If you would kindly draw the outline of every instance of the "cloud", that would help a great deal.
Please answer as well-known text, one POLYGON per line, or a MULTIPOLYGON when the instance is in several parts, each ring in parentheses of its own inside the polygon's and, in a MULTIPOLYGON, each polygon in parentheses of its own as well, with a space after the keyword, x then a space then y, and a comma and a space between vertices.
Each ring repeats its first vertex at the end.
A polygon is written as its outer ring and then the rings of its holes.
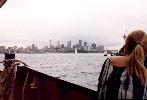
POLYGON ((71 40, 76 43, 80 39, 91 42, 102 43, 108 46, 111 45, 122 45, 122 35, 126 32, 126 28, 130 32, 137 29, 141 29, 147 31, 146 25, 147 23, 146 19, 147 17, 147 13, 145 9, 147 9, 147 0, 42 0, 44 1, 38 0, 8 0, 5 6, 0 9, 0 37, 1 43, 8 41, 14 41, 17 45, 18 41, 28 41, 28 44, 37 42, 41 44, 46 43, 51 39, 55 41, 61 40, 65 43, 69 40, 71 40))

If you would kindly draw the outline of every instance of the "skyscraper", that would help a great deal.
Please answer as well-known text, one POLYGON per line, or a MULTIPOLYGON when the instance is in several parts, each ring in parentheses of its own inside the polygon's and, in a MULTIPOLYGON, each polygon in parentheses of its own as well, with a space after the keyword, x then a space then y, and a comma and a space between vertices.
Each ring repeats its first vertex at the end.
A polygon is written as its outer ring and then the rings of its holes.
POLYGON ((71 41, 72 40, 68 41, 67 46, 68 49, 71 49, 71 41))
POLYGON ((83 48, 85 51, 88 51, 88 44, 85 40, 83 48))
POLYGON ((64 48, 64 44, 61 44, 61 48, 64 48))
POLYGON ((82 46, 82 40, 79 40, 79 47, 81 50, 82 46))
POLYGON ((57 48, 58 48, 62 47, 60 45, 60 41, 57 41, 57 48))
POLYGON ((84 47, 87 47, 88 46, 86 40, 84 43, 84 47))
POLYGON ((97 51, 101 53, 104 52, 104 46, 103 45, 99 45, 97 48, 97 51))
POLYGON ((94 42, 92 45, 93 50, 94 49, 96 49, 96 44, 94 42))

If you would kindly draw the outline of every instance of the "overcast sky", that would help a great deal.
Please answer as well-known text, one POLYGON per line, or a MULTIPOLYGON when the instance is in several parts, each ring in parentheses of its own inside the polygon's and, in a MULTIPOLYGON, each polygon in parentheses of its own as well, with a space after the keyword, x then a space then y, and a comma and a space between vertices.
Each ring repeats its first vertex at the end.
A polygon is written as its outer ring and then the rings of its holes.
POLYGON ((120 47, 123 45, 123 41, 122 37, 125 32, 126 34, 126 28, 128 33, 132 31, 139 29, 143 30, 147 33, 147 0, 7 0, 6 4, 0 9, 0 45, 12 46, 16 45, 21 46, 19 45, 25 46, 30 44, 35 43, 40 46, 41 45, 45 45, 49 44, 50 38, 55 45, 59 39, 62 43, 66 43, 69 39, 74 43, 78 42, 79 38, 90 43, 96 42, 98 44, 102 44, 108 47, 120 47))

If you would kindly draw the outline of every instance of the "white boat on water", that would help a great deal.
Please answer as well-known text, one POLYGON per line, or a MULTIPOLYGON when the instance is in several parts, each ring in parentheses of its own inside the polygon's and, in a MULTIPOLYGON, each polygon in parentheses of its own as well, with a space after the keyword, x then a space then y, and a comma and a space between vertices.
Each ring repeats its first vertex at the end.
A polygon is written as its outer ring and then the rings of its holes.
POLYGON ((73 53, 77 54, 78 52, 77 53, 77 48, 75 48, 75 52, 73 53))
POLYGON ((107 50, 104 52, 104 56, 107 56, 108 52, 107 54, 107 50))

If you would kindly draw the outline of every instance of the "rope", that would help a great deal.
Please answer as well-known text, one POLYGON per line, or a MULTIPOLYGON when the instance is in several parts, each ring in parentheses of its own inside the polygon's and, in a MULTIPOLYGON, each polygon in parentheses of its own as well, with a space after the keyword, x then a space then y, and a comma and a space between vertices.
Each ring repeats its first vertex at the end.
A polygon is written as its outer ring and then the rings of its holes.
POLYGON ((24 62, 20 60, 14 59, 6 59, 8 60, 4 59, 6 60, 0 61, 0 63, 12 62, 15 63, 20 63, 24 64, 24 66, 28 67, 28 65, 24 62))
MULTIPOLYGON (((16 66, 17 66, 21 63, 22 65, 23 63, 25 67, 29 67, 28 66, 25 62, 19 60, 13 59, 8 59, 10 60, 5 60, 0 62, 1 64, 2 62, 5 67, 4 70, 3 70, 1 75, 0 78, 0 99, 5 100, 7 100, 11 92, 12 88, 14 84, 14 81, 16 77, 16 66)), ((28 79, 29 72, 28 74, 27 72, 27 76, 23 87, 23 92, 25 87, 25 86, 28 79)))

